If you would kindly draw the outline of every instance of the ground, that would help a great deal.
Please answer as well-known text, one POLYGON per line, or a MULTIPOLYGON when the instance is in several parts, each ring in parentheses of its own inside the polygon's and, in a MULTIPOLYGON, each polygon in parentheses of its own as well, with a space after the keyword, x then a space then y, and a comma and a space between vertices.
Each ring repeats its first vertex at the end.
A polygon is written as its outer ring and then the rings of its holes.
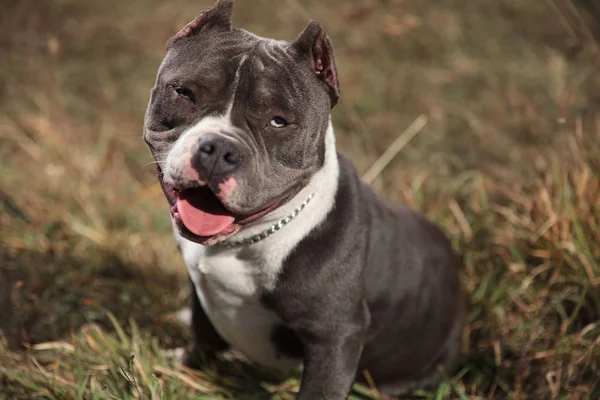
MULTIPOLYGON (((379 194, 423 212, 442 227, 466 261, 460 275, 470 299, 464 357, 459 371, 433 392, 420 392, 422 398, 501 399, 591 399, 600 397, 600 89, 599 8, 592 0, 480 0, 409 0, 311 1, 237 0, 233 23, 265 36, 292 40, 312 17, 323 23, 335 47, 342 97, 333 114, 339 148, 352 159, 379 194), (392 161, 385 165, 379 157, 387 151, 392 161), (374 165, 385 166, 380 173, 369 169, 374 165), (414 122, 422 129, 406 130, 414 122)), ((167 206, 155 177, 151 158, 141 138, 144 110, 167 39, 208 5, 210 1, 106 0, 5 0, 0 18, 0 383, 0 392, 6 398, 291 399, 298 386, 298 376, 281 376, 234 359, 207 364, 200 372, 184 369, 162 351, 186 345, 190 335, 172 315, 189 300, 185 270, 172 239, 167 206)), ((356 387, 353 399, 381 399, 375 388, 356 387)))

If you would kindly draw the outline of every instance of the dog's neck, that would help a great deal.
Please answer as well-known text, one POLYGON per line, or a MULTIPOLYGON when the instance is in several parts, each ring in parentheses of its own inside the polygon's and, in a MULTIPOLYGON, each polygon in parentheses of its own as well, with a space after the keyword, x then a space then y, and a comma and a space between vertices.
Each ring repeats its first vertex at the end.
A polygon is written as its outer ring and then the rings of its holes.
POLYGON ((288 202, 262 218, 246 227, 237 234, 227 241, 210 247, 211 251, 238 250, 249 247, 253 247, 257 250, 265 250, 274 246, 293 247, 299 240, 324 221, 325 218, 333 206, 338 185, 339 167, 332 124, 329 122, 325 140, 325 158, 324 163, 320 170, 314 174, 307 185, 302 189, 288 202))

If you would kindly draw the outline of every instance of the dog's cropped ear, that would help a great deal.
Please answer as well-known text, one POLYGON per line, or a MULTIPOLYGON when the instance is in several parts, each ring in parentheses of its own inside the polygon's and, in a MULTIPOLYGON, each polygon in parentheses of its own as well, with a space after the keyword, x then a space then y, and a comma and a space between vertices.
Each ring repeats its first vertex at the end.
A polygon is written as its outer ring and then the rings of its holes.
POLYGON ((337 104, 340 94, 337 73, 335 66, 333 50, 329 40, 324 30, 316 21, 312 21, 295 40, 292 44, 301 60, 308 62, 308 66, 325 85, 331 101, 331 109, 337 104))
POLYGON ((193 36, 204 30, 212 29, 216 29, 224 31, 231 30, 231 23, 234 0, 219 0, 216 5, 209 9, 204 11, 197 17, 183 28, 173 37, 169 40, 168 45, 169 46, 181 38, 193 36))

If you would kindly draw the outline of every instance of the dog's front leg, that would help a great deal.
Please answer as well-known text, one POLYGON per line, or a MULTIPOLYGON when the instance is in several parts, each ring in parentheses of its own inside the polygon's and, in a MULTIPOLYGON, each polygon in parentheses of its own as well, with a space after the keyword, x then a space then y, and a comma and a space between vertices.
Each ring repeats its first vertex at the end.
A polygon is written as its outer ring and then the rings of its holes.
POLYGON ((307 334, 301 336, 304 350, 304 366, 300 391, 297 396, 297 400, 341 400, 346 399, 351 389, 356 373, 363 346, 364 337, 362 328, 357 330, 356 326, 344 326, 323 336, 307 334))
POLYGON ((201 368, 202 364, 203 356, 209 359, 215 357, 217 353, 228 349, 229 345, 217 332, 203 309, 195 289, 195 285, 191 282, 191 299, 192 303, 191 310, 192 314, 191 325, 193 337, 193 342, 183 355, 182 362, 186 367, 197 369, 201 368))

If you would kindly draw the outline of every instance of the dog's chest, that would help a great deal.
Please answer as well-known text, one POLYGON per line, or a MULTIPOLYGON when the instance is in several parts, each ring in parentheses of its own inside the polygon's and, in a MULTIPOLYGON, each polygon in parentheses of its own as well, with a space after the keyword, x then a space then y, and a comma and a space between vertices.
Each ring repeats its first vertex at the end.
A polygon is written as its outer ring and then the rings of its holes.
POLYGON ((202 247, 191 245, 182 248, 189 274, 193 281, 202 306, 215 328, 224 339, 252 360, 263 365, 280 368, 294 368, 299 364, 299 360, 291 359, 281 354, 273 339, 273 334, 283 325, 277 315, 272 311, 264 307, 260 299, 265 291, 273 288, 277 275, 278 265, 270 265, 261 257, 230 252, 217 255, 207 255, 202 247))

